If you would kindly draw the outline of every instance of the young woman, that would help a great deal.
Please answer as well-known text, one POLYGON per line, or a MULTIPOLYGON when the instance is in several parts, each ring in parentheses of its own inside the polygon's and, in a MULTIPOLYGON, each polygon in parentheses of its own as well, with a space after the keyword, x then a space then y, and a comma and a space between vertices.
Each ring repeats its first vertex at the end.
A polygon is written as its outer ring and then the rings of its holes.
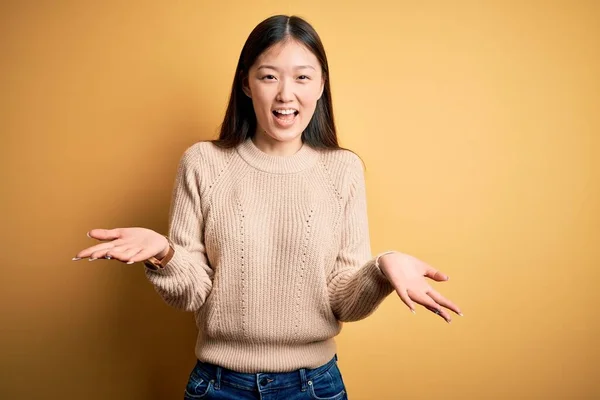
POLYGON ((279 15, 264 20, 252 31, 242 50, 219 140, 193 143, 181 157, 175 183, 170 212, 168 237, 144 228, 93 229, 87 235, 104 242, 81 251, 75 259, 111 258, 127 263, 144 262, 148 279, 168 304, 194 313, 199 331, 195 351, 198 361, 190 376, 185 395, 187 399, 346 399, 347 395, 337 363, 335 338, 343 322, 360 320, 370 315, 394 289, 413 313, 416 302, 450 322, 450 310, 460 315, 460 309, 433 289, 425 278, 445 282, 447 276, 412 256, 394 251, 371 256, 362 161, 352 152, 339 147, 333 116, 328 63, 320 38, 310 24, 300 18, 279 15))

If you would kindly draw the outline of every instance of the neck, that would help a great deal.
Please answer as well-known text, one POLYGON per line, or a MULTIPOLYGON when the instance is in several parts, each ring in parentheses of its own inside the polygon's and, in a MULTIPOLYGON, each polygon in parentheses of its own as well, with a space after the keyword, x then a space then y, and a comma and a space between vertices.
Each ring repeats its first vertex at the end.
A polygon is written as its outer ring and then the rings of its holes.
POLYGON ((261 171, 269 173, 279 174, 296 173, 312 167, 318 160, 320 152, 305 143, 292 155, 283 156, 268 154, 257 147, 253 140, 247 139, 237 147, 238 154, 251 166, 261 171))
POLYGON ((291 140, 285 141, 278 141, 267 135, 264 131, 259 128, 254 136, 252 140, 256 147, 266 154, 276 156, 291 156, 297 153, 301 149, 303 144, 302 142, 301 135, 291 140))

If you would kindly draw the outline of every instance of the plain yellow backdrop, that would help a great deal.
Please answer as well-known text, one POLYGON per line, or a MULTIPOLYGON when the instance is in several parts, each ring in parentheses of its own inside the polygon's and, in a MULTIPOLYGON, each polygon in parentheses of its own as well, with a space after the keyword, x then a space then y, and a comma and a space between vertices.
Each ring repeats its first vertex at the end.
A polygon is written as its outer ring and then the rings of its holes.
POLYGON ((420 307, 415 316, 392 294, 372 317, 346 325, 338 338, 340 365, 352 400, 409 399, 600 399, 598 296, 600 217, 600 2, 594 1, 282 1, 54 1, 4 2, 0 7, 0 110, 2 201, 0 300, 0 397, 4 399, 179 399, 194 361, 195 329, 192 316, 167 307, 144 277, 141 264, 128 266, 115 261, 70 261, 78 251, 94 243, 84 233, 98 227, 144 226, 165 233, 171 191, 179 156, 193 142, 215 137, 225 109, 238 55, 251 29, 263 19, 278 12, 306 17, 321 35, 330 61, 334 104, 341 143, 359 153, 365 162, 373 253, 393 248, 415 255, 450 275, 450 281, 434 286, 461 306, 465 315, 449 325, 420 307))

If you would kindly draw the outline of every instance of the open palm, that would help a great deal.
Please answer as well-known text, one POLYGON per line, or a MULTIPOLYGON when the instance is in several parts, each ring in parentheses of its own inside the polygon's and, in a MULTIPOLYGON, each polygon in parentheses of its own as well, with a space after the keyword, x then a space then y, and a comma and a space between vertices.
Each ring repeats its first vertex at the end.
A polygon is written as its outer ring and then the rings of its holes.
POLYGON ((167 253, 169 244, 167 239, 162 235, 152 230, 139 227, 131 227, 129 228, 101 229, 93 229, 87 233, 90 238, 97 239, 104 242, 79 251, 73 260, 79 260, 83 258, 89 258, 89 262, 99 258, 115 259, 129 264, 142 261, 152 257, 162 258, 167 253))
POLYGON ((430 266, 426 263, 414 257, 407 254, 397 252, 382 256, 379 263, 381 271, 384 273, 404 303, 415 313, 414 302, 418 303, 441 317, 449 323, 451 322, 451 316, 444 308, 451 310, 462 317, 462 313, 459 307, 431 287, 425 277, 440 282, 449 280, 448 276, 430 266))

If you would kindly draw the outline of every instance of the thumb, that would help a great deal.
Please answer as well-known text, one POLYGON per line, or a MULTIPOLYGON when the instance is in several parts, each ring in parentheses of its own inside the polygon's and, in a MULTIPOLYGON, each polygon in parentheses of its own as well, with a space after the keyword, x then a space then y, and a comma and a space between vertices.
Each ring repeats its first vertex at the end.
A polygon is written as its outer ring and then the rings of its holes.
POLYGON ((112 240, 120 238, 121 232, 122 231, 118 228, 114 229, 93 229, 88 232, 87 236, 94 239, 103 240, 112 240))
POLYGON ((430 269, 427 269, 425 275, 429 278, 439 282, 446 281, 450 278, 449 277, 440 271, 437 270, 432 268, 428 268, 430 269))

